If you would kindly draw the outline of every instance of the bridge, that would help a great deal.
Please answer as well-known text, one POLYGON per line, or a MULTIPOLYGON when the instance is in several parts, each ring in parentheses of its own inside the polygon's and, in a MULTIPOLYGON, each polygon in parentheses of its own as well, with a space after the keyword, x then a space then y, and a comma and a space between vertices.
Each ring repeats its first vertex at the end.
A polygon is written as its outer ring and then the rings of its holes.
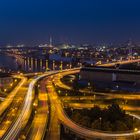
MULTIPOLYGON (((107 140, 120 139, 132 139, 135 137, 139 137, 140 135, 140 130, 121 133, 110 133, 94 130, 92 130, 88 128, 84 128, 84 127, 77 124, 70 119, 65 112, 64 108, 59 96, 57 94, 55 90, 54 84, 58 84, 64 88, 71 89, 69 86, 65 85, 62 83, 57 83, 59 82, 61 77, 65 75, 74 74, 79 72, 79 69, 72 69, 70 70, 59 71, 55 71, 44 73, 36 73, 34 77, 27 81, 23 79, 23 82, 19 85, 17 87, 15 92, 10 94, 13 98, 10 103, 8 103, 6 108, 4 109, 8 112, 11 110, 10 105, 14 103, 14 109, 20 109, 17 113, 14 118, 14 121, 9 124, 9 128, 4 131, 1 133, 1 139, 3 140, 7 140, 11 139, 13 140, 19 138, 23 138, 23 131, 27 126, 31 125, 30 131, 25 134, 24 135, 24 139, 34 139, 38 140, 44 138, 59 140, 60 138, 60 132, 59 134, 60 128, 59 129, 61 123, 68 131, 70 131, 79 137, 88 140, 99 138, 104 140, 109 139, 107 140), (32 116, 33 109, 33 105, 36 106, 35 102, 33 102, 37 100, 35 99, 38 99, 40 103, 37 107, 39 107, 38 110, 33 117, 34 121, 29 124, 30 117, 32 116), (23 89, 26 84, 26 89, 23 94, 23 102, 20 98, 21 96, 17 95, 19 90, 23 89), (38 95, 38 97, 34 91, 34 90, 36 86, 41 89, 40 90, 38 95), (45 123, 41 122, 41 118, 46 119, 45 123), (43 94, 46 92, 44 88, 45 86, 47 89, 47 94, 43 94), (53 118, 52 120, 52 115, 55 115, 55 119, 53 118), (41 123, 40 127, 36 126, 41 123), (54 113, 54 114, 50 113, 50 111, 54 113), (23 106, 19 107, 18 106, 22 105, 23 106), (53 124, 53 119, 55 120, 53 124), (46 95, 48 94, 48 98, 46 95), (45 113, 48 112, 47 114, 45 113)), ((139 98, 139 95, 121 95, 115 94, 117 95, 113 95, 109 94, 110 98, 124 98, 122 97, 133 99, 139 98)), ((139 115, 129 114, 138 119, 140 119, 139 115)), ((6 100, 2 102, 4 103, 8 102, 6 100)), ((105 93, 96 93, 99 94, 107 94, 105 93)), ((8 117, 9 119, 13 116, 11 114, 10 118, 8 117)), ((3 119, 6 120, 5 116, 3 119)), ((1 111, 2 115, 3 111, 1 111)))

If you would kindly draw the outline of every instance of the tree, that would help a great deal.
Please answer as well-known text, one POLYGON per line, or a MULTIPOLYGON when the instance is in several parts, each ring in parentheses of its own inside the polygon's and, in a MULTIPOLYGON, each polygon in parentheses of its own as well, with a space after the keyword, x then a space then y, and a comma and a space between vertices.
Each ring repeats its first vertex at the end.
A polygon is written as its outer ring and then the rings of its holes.
POLYGON ((102 130, 101 129, 101 123, 99 119, 96 120, 91 124, 91 128, 94 129, 102 130))
POLYGON ((108 120, 107 122, 103 122, 101 130, 102 129, 104 131, 112 131, 112 125, 108 120))
POLYGON ((109 119, 112 123, 116 121, 117 120, 124 120, 125 115, 125 111, 122 110, 119 106, 119 105, 114 103, 113 105, 112 103, 112 105, 108 107, 108 113, 109 119))
POLYGON ((90 118, 87 116, 82 117, 79 121, 79 124, 83 126, 90 127, 90 118))
MULTIPOLYGON (((133 123, 134 125, 133 121, 133 117, 126 115, 125 118, 124 122, 127 126, 129 129, 130 130, 131 129, 132 131, 133 127, 133 123)), ((139 124, 139 123, 138 122, 138 124, 139 124)))
POLYGON ((114 129, 115 127, 114 131, 125 131, 129 130, 129 129, 125 123, 121 121, 117 121, 113 124, 115 125, 114 129))
POLYGON ((91 118, 91 122, 92 121, 99 119, 101 116, 102 118, 102 111, 100 107, 98 106, 94 106, 94 108, 92 108, 89 114, 89 117, 91 118))
POLYGON ((76 122, 79 123, 79 119, 80 121, 82 117, 80 113, 80 112, 74 111, 71 118, 76 122))

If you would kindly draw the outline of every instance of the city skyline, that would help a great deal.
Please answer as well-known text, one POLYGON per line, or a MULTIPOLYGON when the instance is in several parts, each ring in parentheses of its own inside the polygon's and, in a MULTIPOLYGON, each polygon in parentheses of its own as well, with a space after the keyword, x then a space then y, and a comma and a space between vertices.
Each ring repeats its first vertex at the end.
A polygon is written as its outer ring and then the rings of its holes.
POLYGON ((47 1, 39 0, 41 1, 33 0, 28 1, 26 0, 22 1, 15 0, 11 1, 7 0, 2 0, 0 3, 0 16, 1 20, 0 27, 0 45, 5 44, 18 44, 18 43, 30 45, 35 45, 48 42, 51 35, 54 39, 54 43, 72 43, 76 44, 89 43, 91 44, 96 43, 118 43, 123 42, 131 38, 136 42, 140 42, 140 31, 139 27, 140 19, 140 9, 139 11, 140 2, 137 0, 131 1, 133 0, 121 1, 122 0, 114 1, 109 0, 107 3, 103 0, 96 0, 94 1, 86 0, 79 1, 81 0, 73 1, 75 0, 67 1, 62 0, 60 1, 55 0, 51 1, 47 1))
POLYGON ((0 3, 0 95, 0 139, 5 140, 95 140, 140 140, 140 47, 140 0, 105 0, 14 0, 1 0, 0 3))

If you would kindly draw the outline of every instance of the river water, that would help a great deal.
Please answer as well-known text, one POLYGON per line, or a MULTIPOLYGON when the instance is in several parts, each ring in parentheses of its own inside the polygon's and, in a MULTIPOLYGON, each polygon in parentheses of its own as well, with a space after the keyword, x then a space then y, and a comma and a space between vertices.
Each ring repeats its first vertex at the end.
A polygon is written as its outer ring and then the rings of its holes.
POLYGON ((13 70, 17 70, 17 66, 15 58, 2 54, 0 54, 0 67, 4 67, 4 68, 13 70))

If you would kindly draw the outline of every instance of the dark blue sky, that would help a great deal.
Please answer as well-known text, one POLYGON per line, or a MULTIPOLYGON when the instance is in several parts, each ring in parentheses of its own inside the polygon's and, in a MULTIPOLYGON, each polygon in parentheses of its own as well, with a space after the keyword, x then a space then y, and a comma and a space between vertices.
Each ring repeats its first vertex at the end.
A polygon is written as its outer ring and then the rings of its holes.
POLYGON ((19 43, 33 44, 44 43, 49 40, 49 36, 53 36, 55 42, 81 43, 114 43, 123 42, 131 38, 136 41, 140 43, 140 0, 0 0, 0 44, 8 43, 12 44, 19 43))

